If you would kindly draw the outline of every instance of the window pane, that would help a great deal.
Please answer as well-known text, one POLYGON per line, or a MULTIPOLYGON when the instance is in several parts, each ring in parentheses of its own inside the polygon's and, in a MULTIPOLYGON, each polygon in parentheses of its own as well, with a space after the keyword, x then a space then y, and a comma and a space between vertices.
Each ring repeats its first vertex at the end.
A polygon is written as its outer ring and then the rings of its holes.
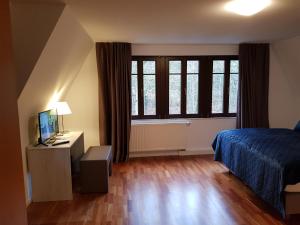
POLYGON ((187 61, 187 73, 199 73, 199 61, 197 60, 193 60, 191 61, 187 61))
POLYGON ((144 115, 156 115, 156 94, 155 75, 145 75, 144 77, 143 75, 144 89, 144 115))
POLYGON ((138 115, 138 86, 137 75, 132 75, 131 78, 131 92, 132 108, 132 114, 133 116, 138 115))
POLYGON ((143 74, 153 74, 157 73, 155 71, 155 61, 143 61, 143 74))
POLYGON ((212 113, 223 113, 223 104, 224 86, 224 74, 213 74, 213 78, 212 93, 212 113))
POLYGON ((186 113, 189 114, 197 114, 198 112, 198 87, 199 85, 198 74, 196 75, 187 75, 187 82, 186 105, 186 113))
POLYGON ((233 73, 239 73, 239 61, 237 60, 231 60, 230 63, 230 72, 233 73))
POLYGON ((180 114, 181 112, 181 75, 170 75, 169 78, 169 114, 180 114))
POLYGON ((134 74, 137 74, 137 61, 132 61, 132 72, 130 73, 134 74))
POLYGON ((181 61, 169 61, 169 73, 181 74, 181 61))
POLYGON ((213 73, 224 73, 225 71, 224 64, 225 66, 225 61, 223 60, 214 60, 213 63, 213 73))
POLYGON ((239 75, 237 74, 230 74, 230 79, 229 96, 229 113, 236 113, 237 111, 237 107, 238 91, 239 75))

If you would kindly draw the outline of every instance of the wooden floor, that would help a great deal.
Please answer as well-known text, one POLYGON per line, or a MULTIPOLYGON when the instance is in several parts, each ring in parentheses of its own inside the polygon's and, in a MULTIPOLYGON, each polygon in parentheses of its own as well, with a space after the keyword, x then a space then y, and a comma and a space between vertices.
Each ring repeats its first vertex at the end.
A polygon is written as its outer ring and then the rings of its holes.
POLYGON ((110 189, 107 195, 95 194, 74 194, 74 201, 39 203, 32 203, 28 209, 29 225, 35 225, 39 224, 48 225, 148 225, 227 225, 242 224, 246 225, 281 224, 300 224, 300 216, 293 216, 287 221, 282 221, 277 213, 255 196, 245 185, 232 175, 229 174, 227 169, 219 163, 213 161, 212 156, 201 156, 203 157, 176 158, 159 158, 137 159, 121 164, 113 165, 113 175, 110 179, 110 189))

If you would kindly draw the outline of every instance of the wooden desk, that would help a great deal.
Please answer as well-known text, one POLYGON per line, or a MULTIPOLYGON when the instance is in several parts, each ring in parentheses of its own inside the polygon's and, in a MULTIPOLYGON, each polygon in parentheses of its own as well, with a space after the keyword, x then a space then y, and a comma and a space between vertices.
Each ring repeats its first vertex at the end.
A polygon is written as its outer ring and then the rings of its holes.
POLYGON ((84 136, 83 132, 70 132, 62 137, 70 141, 70 143, 56 146, 49 145, 48 147, 40 145, 38 146, 27 146, 27 156, 29 171, 31 175, 32 191, 32 201, 35 202, 69 200, 73 200, 72 187, 72 173, 78 173, 79 171, 80 159, 84 153, 84 136))

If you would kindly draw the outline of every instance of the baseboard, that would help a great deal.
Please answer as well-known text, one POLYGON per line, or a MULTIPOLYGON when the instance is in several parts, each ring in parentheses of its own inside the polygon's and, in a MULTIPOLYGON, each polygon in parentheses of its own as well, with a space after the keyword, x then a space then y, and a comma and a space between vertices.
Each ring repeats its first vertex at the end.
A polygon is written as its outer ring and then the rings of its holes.
POLYGON ((184 155, 182 156, 187 155, 212 155, 214 154, 213 150, 209 148, 204 148, 206 149, 188 149, 184 151, 179 152, 179 155, 184 155))
POLYGON ((147 151, 131 152, 129 154, 129 158, 148 157, 161 156, 178 156, 180 151, 185 151, 183 150, 154 150, 152 151, 147 151))
POLYGON ((157 150, 152 151, 148 151, 130 152, 129 154, 129 158, 147 157, 164 156, 183 156, 202 155, 209 155, 214 154, 213 150, 209 148, 204 148, 206 149, 197 149, 179 150, 163 150, 155 151, 157 150))

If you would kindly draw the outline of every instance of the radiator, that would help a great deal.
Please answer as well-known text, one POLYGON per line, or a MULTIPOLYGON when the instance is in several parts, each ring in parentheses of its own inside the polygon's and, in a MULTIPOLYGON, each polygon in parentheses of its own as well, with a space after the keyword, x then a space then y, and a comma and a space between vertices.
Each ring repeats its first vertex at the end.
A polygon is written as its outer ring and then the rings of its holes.
POLYGON ((142 123, 132 124, 131 131, 130 148, 130 152, 168 151, 181 150, 185 150, 187 145, 187 132, 189 121, 185 120, 176 122, 154 123, 150 123, 144 122, 142 123))

